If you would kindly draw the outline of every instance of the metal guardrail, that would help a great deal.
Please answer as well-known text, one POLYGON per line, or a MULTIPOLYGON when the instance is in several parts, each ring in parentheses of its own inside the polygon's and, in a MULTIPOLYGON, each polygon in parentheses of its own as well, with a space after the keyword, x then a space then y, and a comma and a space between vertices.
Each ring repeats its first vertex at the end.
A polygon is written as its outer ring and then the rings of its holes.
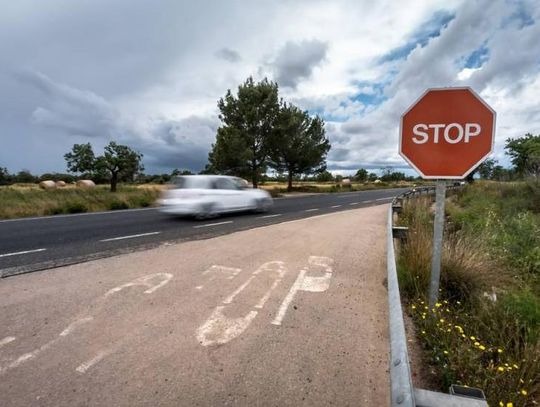
MULTIPOLYGON (((394 198, 388 211, 387 232, 387 269, 389 317, 390 351, 390 375, 391 407, 488 407, 487 402, 480 398, 472 398, 465 394, 459 395, 454 387, 454 394, 448 394, 413 388, 407 346, 407 342, 398 282, 395 254, 394 239, 406 240, 408 228, 394 226, 394 215, 402 212, 404 199, 413 198, 419 196, 433 194, 436 188, 431 186, 412 189, 394 198)), ((455 185, 447 187, 449 189, 457 189, 461 187, 455 185)))

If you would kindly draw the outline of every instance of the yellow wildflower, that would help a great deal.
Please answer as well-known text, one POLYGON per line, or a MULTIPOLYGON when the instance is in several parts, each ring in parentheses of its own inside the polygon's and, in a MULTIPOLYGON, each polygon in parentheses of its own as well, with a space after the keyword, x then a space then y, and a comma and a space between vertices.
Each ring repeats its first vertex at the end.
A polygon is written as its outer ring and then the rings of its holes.
POLYGON ((504 372, 505 368, 504 370, 504 367, 500 366, 496 369, 500 372, 504 372))
POLYGON ((520 391, 523 396, 527 396, 528 392, 524 389, 523 389, 520 391))
POLYGON ((470 336, 470 339, 474 341, 475 340, 477 339, 473 336, 470 336))
POLYGON ((445 350, 442 352, 446 355, 448 355, 449 352, 445 350))
POLYGON ((498 349, 498 353, 503 353, 503 349, 499 348, 498 349))
POLYGON ((485 346, 481 345, 479 347, 480 350, 484 351, 486 349, 485 346))
POLYGON ((519 367, 518 365, 514 364, 513 363, 513 367, 516 369, 520 368, 519 367))
POLYGON ((436 308, 440 308, 442 305, 442 304, 437 302, 435 305, 436 308))
POLYGON ((480 346, 480 344, 477 340, 475 343, 474 341, 474 346, 480 346))

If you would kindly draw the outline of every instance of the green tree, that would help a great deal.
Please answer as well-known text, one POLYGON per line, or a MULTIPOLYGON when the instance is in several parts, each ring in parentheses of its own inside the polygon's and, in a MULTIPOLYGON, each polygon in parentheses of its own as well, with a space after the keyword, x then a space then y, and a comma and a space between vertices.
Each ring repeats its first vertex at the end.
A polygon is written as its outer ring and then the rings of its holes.
POLYGON ((308 113, 291 104, 282 103, 278 114, 275 128, 267 142, 268 143, 269 165, 279 172, 288 172, 288 191, 292 191, 292 184, 294 177, 303 174, 320 173, 326 169, 326 156, 331 146, 325 135, 324 121, 318 117, 311 118, 308 113))
POLYGON ((355 181, 359 182, 363 182, 367 181, 368 177, 368 172, 366 169, 360 168, 353 177, 355 181))
POLYGON ((23 170, 19 172, 15 175, 13 177, 13 181, 17 183, 35 183, 39 180, 35 176, 31 174, 29 170, 23 169, 23 170))
POLYGON ((92 147, 90 143, 84 144, 75 144, 70 152, 66 153, 64 157, 66 161, 68 171, 76 173, 85 174, 90 174, 95 171, 96 159, 92 147))
POLYGON ((13 177, 5 167, 0 167, 0 185, 8 185, 12 183, 13 181, 13 177))
POLYGON ((332 174, 329 171, 325 170, 317 175, 316 177, 316 181, 319 182, 330 182, 334 180, 334 178, 332 174))
POLYGON ((376 173, 370 172, 368 175, 368 181, 372 182, 378 179, 378 177, 376 173))
POLYGON ((486 159, 485 161, 480 164, 477 168, 477 171, 482 179, 493 179, 494 170, 496 165, 497 165, 497 161, 493 159, 486 159))
POLYGON ((514 139, 512 138, 507 139, 505 147, 506 153, 511 157, 511 161, 517 173, 522 176, 533 175, 531 176, 540 177, 540 135, 532 135, 531 133, 527 133, 524 137, 514 139))
POLYGON ((252 181, 254 188, 258 185, 261 175, 266 171, 268 156, 267 141, 270 137, 279 111, 278 92, 277 84, 266 79, 256 84, 251 76, 238 89, 236 96, 229 89, 225 96, 218 101, 218 106, 222 123, 217 132, 216 141, 209 154, 209 164, 204 171, 208 173, 217 172, 247 177, 252 181))
POLYGON ((102 171, 107 174, 110 181, 110 191, 116 193, 118 181, 123 180, 128 180, 132 181, 135 175, 144 169, 144 168, 141 162, 143 155, 127 146, 118 144, 115 142, 111 142, 104 148, 104 154, 96 159, 95 167, 97 171, 102 171))

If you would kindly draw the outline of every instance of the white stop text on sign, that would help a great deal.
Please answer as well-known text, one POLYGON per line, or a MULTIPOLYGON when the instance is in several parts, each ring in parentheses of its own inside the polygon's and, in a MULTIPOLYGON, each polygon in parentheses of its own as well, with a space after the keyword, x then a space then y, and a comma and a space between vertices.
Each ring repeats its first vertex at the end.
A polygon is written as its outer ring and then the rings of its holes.
POLYGON ((481 132, 481 126, 477 123, 466 123, 464 127, 460 123, 440 124, 430 124, 418 123, 413 128, 413 135, 412 139, 415 144, 424 144, 430 141, 430 138, 434 144, 438 144, 440 141, 452 144, 456 144, 461 142, 468 143, 470 142, 472 137, 478 136, 481 132))

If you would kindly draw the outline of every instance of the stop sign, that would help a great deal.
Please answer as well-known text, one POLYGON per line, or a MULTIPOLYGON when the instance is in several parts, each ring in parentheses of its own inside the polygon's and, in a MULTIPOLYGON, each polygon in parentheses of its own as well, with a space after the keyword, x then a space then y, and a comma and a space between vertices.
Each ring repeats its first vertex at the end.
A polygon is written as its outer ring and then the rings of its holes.
POLYGON ((442 88, 440 89, 429 89, 401 116, 400 131, 400 155, 426 179, 460 179, 465 177, 492 152, 495 129, 496 112, 470 88, 442 88))

